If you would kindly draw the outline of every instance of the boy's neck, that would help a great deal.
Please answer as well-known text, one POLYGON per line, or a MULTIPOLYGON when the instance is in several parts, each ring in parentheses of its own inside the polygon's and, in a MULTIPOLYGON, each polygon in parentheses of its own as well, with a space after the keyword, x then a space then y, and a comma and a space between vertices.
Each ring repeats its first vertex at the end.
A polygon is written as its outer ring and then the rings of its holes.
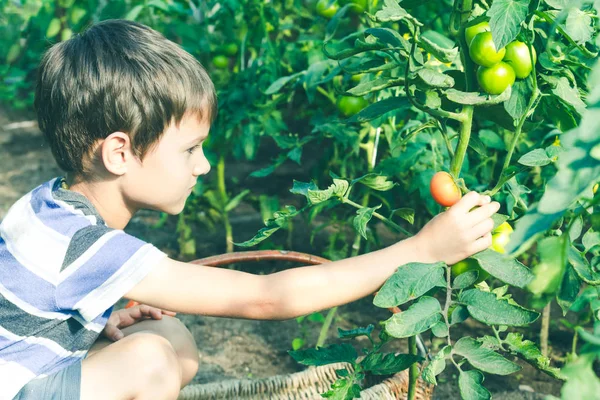
POLYGON ((119 189, 114 183, 103 181, 91 182, 79 181, 67 178, 68 190, 78 193, 86 197, 92 204, 105 222, 108 227, 115 229, 124 229, 137 210, 133 210, 128 208, 119 189))

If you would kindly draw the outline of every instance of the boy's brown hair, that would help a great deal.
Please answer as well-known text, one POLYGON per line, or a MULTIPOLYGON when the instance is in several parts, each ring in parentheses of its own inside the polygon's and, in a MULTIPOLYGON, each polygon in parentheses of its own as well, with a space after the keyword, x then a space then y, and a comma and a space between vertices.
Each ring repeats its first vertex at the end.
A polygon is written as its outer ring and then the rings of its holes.
POLYGON ((140 160, 172 122, 178 125, 184 116, 193 115, 200 120, 214 121, 217 110, 217 102, 214 86, 206 71, 194 57, 156 31, 141 24, 125 20, 106 20, 92 26, 84 32, 66 41, 55 45, 46 52, 39 65, 34 105, 37 112, 39 126, 47 139, 57 163, 65 172, 84 176, 88 174, 85 160, 93 149, 94 143, 117 131, 126 132, 131 138, 133 150, 140 160))

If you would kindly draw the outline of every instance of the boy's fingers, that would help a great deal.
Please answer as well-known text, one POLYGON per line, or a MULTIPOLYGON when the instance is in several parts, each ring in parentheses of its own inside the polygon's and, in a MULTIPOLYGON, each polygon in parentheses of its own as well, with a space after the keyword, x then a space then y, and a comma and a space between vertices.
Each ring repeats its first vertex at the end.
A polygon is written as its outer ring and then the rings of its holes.
POLYGON ((473 208, 479 205, 482 200, 482 196, 476 192, 472 191, 461 198, 458 203, 457 203, 449 209, 455 212, 465 214, 469 212, 473 208))
POLYGON ((477 224, 471 229, 471 233, 473 240, 475 240, 489 233, 490 233, 493 228, 494 224, 494 222, 491 218, 487 218, 477 224))
POLYGON ((108 338, 114 341, 120 340, 124 336, 120 329, 113 325, 106 325, 104 329, 104 335, 108 338))
POLYGON ((473 244, 472 249, 472 253, 475 254, 484 250, 488 248, 492 245, 492 235, 491 233, 487 233, 487 234, 476 240, 473 244))
POLYGON ((493 215, 499 210, 500 206, 499 202, 490 202, 492 203, 482 205, 482 206, 476 208, 468 213, 467 218, 469 226, 477 226, 480 222, 485 220, 489 218, 493 215))

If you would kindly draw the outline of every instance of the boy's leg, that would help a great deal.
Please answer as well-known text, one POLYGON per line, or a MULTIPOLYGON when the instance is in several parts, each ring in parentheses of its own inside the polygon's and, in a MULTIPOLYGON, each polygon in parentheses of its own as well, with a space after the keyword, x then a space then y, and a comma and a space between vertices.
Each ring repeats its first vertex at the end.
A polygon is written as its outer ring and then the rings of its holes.
POLYGON ((90 350, 82 365, 82 400, 101 398, 143 399, 148 398, 176 398, 180 388, 189 383, 196 374, 198 366, 198 351, 192 335, 182 323, 175 318, 164 315, 161 320, 144 320, 122 330, 125 337, 116 342, 101 338, 90 350))

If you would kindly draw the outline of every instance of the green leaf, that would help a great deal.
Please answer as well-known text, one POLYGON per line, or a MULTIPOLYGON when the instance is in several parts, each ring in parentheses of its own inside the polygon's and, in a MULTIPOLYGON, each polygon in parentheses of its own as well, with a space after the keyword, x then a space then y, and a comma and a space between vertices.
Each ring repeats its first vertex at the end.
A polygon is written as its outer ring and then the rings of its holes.
POLYGON ((431 87, 440 88, 449 88, 454 87, 455 83, 454 79, 450 76, 429 68, 422 68, 417 71, 417 76, 426 84, 431 87))
POLYGON ((508 114, 515 120, 521 119, 527 110, 528 102, 532 95, 532 91, 531 84, 529 79, 516 81, 512 86, 511 97, 504 103, 504 107, 508 114))
POLYGON ((278 79, 269 86, 265 92, 266 95, 272 95, 279 92, 287 83, 297 78, 303 74, 301 73, 297 73, 292 75, 278 78, 278 79))
POLYGON ((357 216, 354 218, 353 223, 355 229, 363 238, 367 239, 366 228, 367 224, 371 219, 374 212, 381 207, 381 205, 374 207, 364 207, 357 210, 357 216))
POLYGON ((439 45, 435 42, 431 40, 426 36, 420 36, 419 39, 418 45, 422 48, 428 53, 432 54, 436 59, 443 63, 451 63, 457 58, 458 54, 458 48, 446 48, 439 45))
POLYGON ((53 18, 50 22, 46 31, 46 38, 50 39, 54 37, 60 32, 61 28, 61 22, 59 18, 53 18))
POLYGON ((343 343, 341 344, 334 344, 324 347, 293 351, 288 351, 288 352, 294 360, 301 364, 311 366, 318 366, 341 362, 354 363, 358 355, 355 349, 348 343, 343 343))
POLYGON ((500 375, 508 375, 520 370, 520 366, 508 360, 499 354, 489 348, 483 347, 481 343, 470 337, 463 337, 456 342, 452 353, 465 357, 473 367, 485 372, 500 375))
POLYGON ((448 327, 445 322, 441 321, 432 326, 431 330, 434 336, 441 338, 447 337, 449 333, 449 331, 448 327))
POLYGON ((589 263, 585 257, 573 246, 571 246, 568 251, 567 256, 569 262, 580 279, 589 284, 595 286, 600 285, 600 274, 592 269, 589 263))
POLYGON ((523 340, 523 335, 519 333, 511 332, 507 336, 503 342, 507 345, 510 352, 542 371, 557 379, 565 380, 565 378, 562 374, 560 368, 550 367, 550 359, 542 355, 541 351, 538 348, 532 341, 527 340, 523 340))
POLYGON ((567 265, 565 273, 560 287, 557 296, 557 301, 563 312, 563 316, 565 316, 576 299, 581 287, 581 281, 572 266, 567 265))
POLYGON ((558 98, 561 102, 577 112, 580 116, 586 111, 586 107, 577 88, 571 86, 570 80, 563 76, 559 77, 552 75, 542 75, 539 76, 547 82, 548 82, 552 89, 552 94, 558 98))
POLYGON ((317 190, 307 189, 307 197, 310 203, 314 205, 328 200, 331 198, 342 198, 348 190, 349 186, 349 182, 345 180, 339 179, 333 179, 333 184, 328 187, 330 188, 323 190, 317 190))
POLYGON ((313 191, 318 190, 317 186, 314 182, 306 183, 294 180, 293 182, 293 186, 290 192, 294 194, 299 194, 305 196, 309 201, 308 194, 309 189, 313 191))
POLYGON ((600 245, 600 232, 596 232, 593 228, 590 228, 584 235, 582 239, 582 243, 584 246, 586 252, 588 252, 593 248, 596 246, 600 245))
POLYGON ((422 296, 417 303, 412 304, 405 312, 395 314, 383 323, 386 333, 395 338, 403 338, 416 335, 429 329, 442 319, 440 302, 434 298, 427 296, 422 296))
MULTIPOLYGON (((512 233, 510 242, 506 247, 506 252, 510 254, 516 251, 521 252, 526 250, 538 237, 549 229, 555 221, 563 215, 566 209, 556 213, 547 214, 539 212, 537 204, 529 209, 528 213, 521 217, 516 223, 515 231, 512 233)), ((548 186, 546 186, 546 190, 548 190, 548 186)))
POLYGON ((441 262, 432 264, 410 263, 399 267, 393 275, 388 278, 375 297, 373 303, 376 307, 387 308, 404 304, 409 301, 421 296, 435 287, 445 287, 446 283, 444 278, 445 268, 445 264, 441 262))
POLYGON ((514 40, 520 31, 520 26, 527 16, 529 5, 529 0, 495 0, 487 13, 490 18, 490 26, 494 43, 497 49, 501 49, 514 40))
POLYGON ((450 325, 454 325, 465 321, 469 316, 469 314, 466 306, 461 305, 457 305, 455 309, 452 312, 450 319, 450 325))
POLYGON ((354 383, 354 380, 347 378, 337 379, 331 386, 333 388, 320 396, 333 400, 350 400, 360 397, 360 386, 354 383))
POLYGON ((594 29, 592 25, 592 17, 586 12, 574 7, 569 9, 565 25, 565 30, 570 37, 578 44, 582 45, 591 40, 594 32, 594 29))
POLYGON ((142 5, 138 5, 134 7, 126 14, 127 15, 123 18, 127 20, 135 21, 141 12, 144 8, 144 6, 142 5))
POLYGON ((393 354, 371 353, 364 358, 360 363, 366 371, 370 371, 373 375, 383 375, 394 374, 408 368, 416 362, 420 362, 424 359, 418 355, 404 354, 393 354))
POLYGON ((356 329, 348 330, 344 330, 340 328, 338 328, 338 334, 339 338, 344 339, 349 339, 364 336, 370 337, 371 334, 375 326, 371 324, 366 327, 361 327, 356 329))
POLYGON ((491 393, 481 385, 484 379, 483 374, 479 371, 475 370, 465 371, 461 370, 458 381, 460 393, 463 400, 491 400, 491 393))
POLYGON ((361 83, 345 92, 356 97, 360 97, 373 92, 392 87, 400 86, 404 85, 405 81, 403 77, 399 78, 391 79, 386 77, 365 82, 361 83))
POLYGON ((539 313, 524 308, 517 305, 512 305, 506 300, 501 300, 497 298, 495 294, 475 289, 464 291, 459 297, 459 301, 467 306, 470 315, 479 321, 489 325, 497 325, 520 326, 529 324, 533 322, 539 317, 539 313))
POLYGON ((600 380, 594 371, 594 361, 597 357, 595 353, 580 354, 576 359, 567 364, 562 370, 563 374, 567 377, 567 381, 561 389, 562 399, 568 400, 573 399, 592 399, 597 397, 600 392, 600 380))
POLYGON ((430 362, 423 370, 422 376, 423 380, 433 385, 437 385, 437 381, 435 377, 445 370, 446 364, 445 359, 450 355, 452 350, 452 346, 446 345, 436 354, 430 362))
POLYGON ((384 5, 381 10, 377 11, 375 15, 375 20, 381 22, 399 21, 405 19, 409 20, 419 26, 423 26, 404 9, 400 6, 398 0, 384 0, 384 5))
POLYGON ((477 280, 480 273, 476 270, 466 271, 466 272, 462 273, 455 278, 452 283, 452 289, 463 289, 472 286, 477 280))
POLYGON ((347 120, 350 122, 363 122, 370 121, 376 118, 380 117, 389 112, 396 111, 396 112, 409 109, 411 105, 408 99, 404 96, 400 97, 392 97, 381 100, 368 106, 347 120))
POLYGON ((374 36, 379 41, 388 45, 392 48, 408 49, 409 45, 407 41, 396 31, 392 29, 386 28, 370 28, 365 30, 365 34, 374 36))
POLYGON ((503 254, 494 251, 490 249, 487 249, 483 251, 475 254, 471 257, 478 261, 481 268, 493 276, 508 284, 521 288, 525 287, 535 276, 528 268, 514 258, 510 258, 503 254))
POLYGON ((553 162, 553 160, 547 154, 546 150, 542 149, 535 149, 524 155, 517 161, 521 164, 532 167, 537 166, 544 166, 549 164, 553 162))
POLYGON ((500 150, 507 150, 503 139, 495 132, 491 130, 487 129, 483 129, 479 131, 479 136, 481 140, 487 147, 500 150))
POLYGON ((454 89, 450 89, 446 90, 445 94, 448 99, 449 100, 458 104, 481 106, 488 106, 502 103, 510 98, 511 94, 511 86, 509 86, 503 93, 493 96, 476 92, 465 92, 454 89))
POLYGON ((414 209, 408 208, 401 208, 392 210, 389 220, 390 219, 396 214, 401 218, 405 220, 411 224, 411 225, 414 224, 414 217, 415 213, 414 209))
POLYGON ((238 206, 241 201, 246 195, 250 193, 250 189, 246 189, 240 193, 228 202, 224 209, 226 213, 227 212, 231 211, 233 209, 238 206))
POLYGON ((379 191, 387 191, 393 188, 397 184, 390 180, 390 177, 373 173, 370 173, 354 180, 351 183, 352 185, 357 182, 359 182, 372 189, 379 191))
POLYGON ((539 296, 544 293, 553 293, 557 292, 563 279, 567 263, 567 239, 565 235, 558 237, 554 236, 545 238, 538 242, 538 249, 540 260, 534 267, 533 271, 535 278, 528 284, 527 289, 532 293, 539 296))
POLYGON ((555 9, 559 9, 560 10, 566 8, 573 1, 569 0, 545 0, 546 4, 555 9))
POLYGON ((265 240, 282 227, 291 219, 303 211, 305 209, 297 210, 292 206, 286 206, 286 210, 278 211, 274 213, 274 217, 265 222, 265 228, 263 228, 251 239, 241 243, 233 243, 236 245, 242 247, 251 247, 265 240))

